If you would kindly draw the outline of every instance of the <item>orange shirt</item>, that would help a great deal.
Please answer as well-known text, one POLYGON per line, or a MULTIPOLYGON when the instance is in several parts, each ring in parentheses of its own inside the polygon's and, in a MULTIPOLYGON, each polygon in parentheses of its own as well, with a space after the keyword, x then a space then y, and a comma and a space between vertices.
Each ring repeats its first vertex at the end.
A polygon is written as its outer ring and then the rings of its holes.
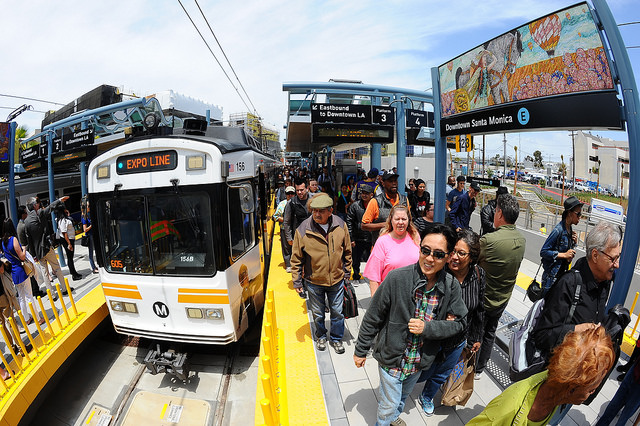
MULTIPOLYGON (((377 200, 374 198, 372 198, 368 205, 366 210, 362 218, 362 223, 372 223, 379 218, 379 208, 377 200)), ((393 207, 399 203, 400 198, 399 194, 396 194, 396 198, 393 200, 386 195, 386 192, 385 195, 392 205, 393 207)))

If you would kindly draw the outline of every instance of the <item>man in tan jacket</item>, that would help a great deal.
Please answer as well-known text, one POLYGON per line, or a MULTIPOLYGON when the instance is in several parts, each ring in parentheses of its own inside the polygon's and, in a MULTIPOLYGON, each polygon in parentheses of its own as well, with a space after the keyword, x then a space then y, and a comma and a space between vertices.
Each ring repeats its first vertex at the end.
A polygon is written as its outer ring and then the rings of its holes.
POLYGON ((325 295, 329 304, 331 321, 330 344, 339 355, 345 352, 342 342, 344 331, 343 300, 343 281, 349 278, 351 267, 351 243, 347 226, 343 220, 333 214, 333 200, 325 193, 314 196, 310 203, 311 216, 302 222, 295 232, 291 258, 292 277, 295 290, 303 294, 305 285, 309 293, 308 308, 312 314, 315 326, 316 347, 321 351, 326 350, 325 295))

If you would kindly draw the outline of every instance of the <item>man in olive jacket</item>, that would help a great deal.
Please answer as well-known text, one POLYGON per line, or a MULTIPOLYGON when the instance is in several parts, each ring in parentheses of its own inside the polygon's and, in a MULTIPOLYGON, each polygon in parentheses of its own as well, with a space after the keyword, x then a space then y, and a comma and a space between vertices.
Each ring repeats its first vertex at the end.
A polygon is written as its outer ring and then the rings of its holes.
POLYGON ((312 216, 303 221, 296 230, 292 250, 291 261, 292 277, 295 290, 299 293, 304 292, 303 280, 309 295, 308 307, 312 314, 315 326, 316 347, 321 351, 326 350, 325 297, 327 297, 331 314, 330 344, 339 355, 345 352, 342 342, 344 331, 343 300, 343 281, 349 279, 352 261, 351 257, 352 251, 351 242, 347 226, 344 221, 332 213, 333 200, 325 193, 314 196, 310 203, 312 216))
POLYGON ((418 379, 422 370, 429 369, 440 349, 440 342, 461 332, 466 326, 467 308, 462 298, 460 284, 443 269, 455 245, 456 237, 450 227, 438 223, 428 230, 421 243, 419 261, 415 264, 392 270, 375 293, 361 324, 354 354, 355 367, 363 367, 367 354, 377 334, 373 357, 379 362, 380 384, 380 396, 377 415, 377 425, 403 424, 399 417, 404 407, 404 402, 418 379))

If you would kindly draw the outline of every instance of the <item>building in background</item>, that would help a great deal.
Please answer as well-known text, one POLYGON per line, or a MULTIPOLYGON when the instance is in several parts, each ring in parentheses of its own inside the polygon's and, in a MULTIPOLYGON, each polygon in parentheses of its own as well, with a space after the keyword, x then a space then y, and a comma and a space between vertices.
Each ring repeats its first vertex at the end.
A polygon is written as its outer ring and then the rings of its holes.
POLYGON ((594 135, 590 132, 577 131, 574 139, 575 149, 575 171, 576 179, 580 178, 586 181, 598 181, 598 169, 600 174, 599 178, 600 186, 607 189, 616 195, 620 195, 621 183, 624 197, 628 197, 629 157, 629 141, 618 141, 594 135))

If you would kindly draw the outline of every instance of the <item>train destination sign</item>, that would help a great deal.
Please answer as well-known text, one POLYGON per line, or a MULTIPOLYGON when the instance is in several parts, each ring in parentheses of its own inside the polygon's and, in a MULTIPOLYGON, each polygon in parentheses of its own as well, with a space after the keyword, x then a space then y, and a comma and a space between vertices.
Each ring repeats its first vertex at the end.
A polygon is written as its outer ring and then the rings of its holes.
POLYGON ((142 173, 156 171, 174 170, 177 166, 177 152, 172 150, 132 155, 117 157, 116 170, 117 174, 123 174, 142 173))
POLYGON ((312 143, 334 144, 347 143, 349 142, 354 143, 392 143, 394 134, 394 126, 367 125, 339 123, 332 124, 327 123, 312 124, 312 143))
POLYGON ((621 119, 612 125, 610 118, 593 113, 596 108, 601 112, 615 103, 617 93, 601 34, 596 25, 589 4, 582 2, 542 17, 503 34, 449 61, 438 68, 441 123, 441 136, 466 133, 483 133, 530 130, 561 129, 622 129, 621 119), (605 105, 583 105, 604 100, 605 105), (590 114, 590 120, 579 117, 580 113, 590 114), (555 105, 562 103, 564 110, 555 105))
POLYGON ((325 123, 329 122, 340 123, 349 123, 372 124, 372 110, 370 105, 336 104, 311 103, 311 115, 313 123, 325 123))

